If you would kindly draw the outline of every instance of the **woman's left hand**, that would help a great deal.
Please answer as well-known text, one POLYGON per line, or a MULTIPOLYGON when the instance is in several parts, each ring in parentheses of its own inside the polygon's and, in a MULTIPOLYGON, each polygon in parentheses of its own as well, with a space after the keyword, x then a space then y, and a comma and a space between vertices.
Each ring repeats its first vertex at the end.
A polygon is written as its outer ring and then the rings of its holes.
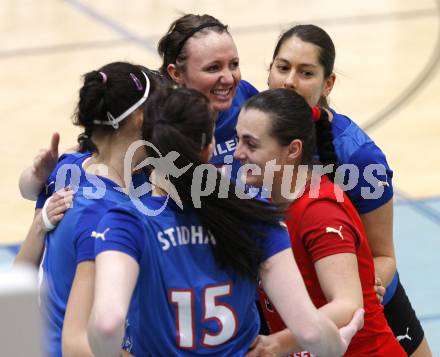
POLYGON ((249 351, 246 355, 246 357, 275 357, 283 355, 280 350, 280 346, 277 340, 274 335, 264 336, 266 335, 259 335, 254 341, 250 347, 249 351))
POLYGON ((383 285, 382 281, 377 275, 375 278, 375 283, 374 287, 376 294, 377 297, 379 301, 379 303, 382 303, 384 295, 385 295, 386 289, 383 285))

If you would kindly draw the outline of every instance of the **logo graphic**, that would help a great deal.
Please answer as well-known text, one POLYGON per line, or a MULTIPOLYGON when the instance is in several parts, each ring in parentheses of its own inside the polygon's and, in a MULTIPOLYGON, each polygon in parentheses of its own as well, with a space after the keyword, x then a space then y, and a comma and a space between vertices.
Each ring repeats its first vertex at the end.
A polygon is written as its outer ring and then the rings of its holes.
POLYGON ((177 151, 169 152, 164 158, 156 147, 150 142, 143 140, 138 140, 130 145, 124 158, 124 178, 125 184, 128 189, 129 197, 138 210, 148 216, 156 216, 164 210, 170 197, 171 197, 180 208, 183 209, 183 205, 176 189, 169 179, 170 176, 177 178, 184 174, 193 164, 189 164, 184 167, 179 169, 174 162, 180 155, 177 151), (154 185, 164 190, 167 194, 166 199, 159 209, 152 209, 143 204, 140 197, 152 191, 153 185, 150 180, 135 188, 132 181, 132 163, 135 152, 142 147, 148 147, 154 150, 158 157, 147 157, 133 169, 135 171, 151 165, 154 169, 155 180, 154 185))
POLYGON ((101 233, 94 231, 92 231, 91 236, 92 237, 96 239, 102 239, 103 241, 107 240, 105 238, 105 234, 111 229, 109 228, 108 228, 104 230, 105 231, 101 233))
POLYGON ((130 353, 131 353, 133 347, 133 343, 132 338, 129 334, 129 330, 130 324, 128 319, 126 319, 125 324, 125 334, 122 345, 122 349, 130 353))
MULTIPOLYGON (((235 195, 241 199, 248 199, 255 198, 259 192, 262 198, 270 198, 274 181, 274 173, 282 169, 281 196, 289 200, 295 200, 304 194, 306 186, 310 183, 309 198, 318 198, 324 173, 333 172, 333 165, 313 165, 313 169, 308 165, 278 165, 275 160, 268 161, 264 168, 250 163, 241 165, 235 174, 232 155, 225 155, 224 164, 219 170, 224 175, 219 177, 219 172, 212 163, 195 164, 187 161, 186 166, 178 167, 179 161, 183 159, 178 151, 168 152, 165 157, 152 143, 145 140, 139 140, 132 143, 126 152, 124 158, 123 187, 113 187, 127 195, 138 211, 147 216, 157 216, 165 209, 170 198, 174 201, 179 208, 183 209, 182 192, 178 192, 173 182, 181 182, 174 179, 191 174, 191 180, 185 180, 189 185, 185 188, 187 199, 191 198, 194 207, 199 209, 203 198, 215 193, 220 198, 228 198, 231 182, 235 183, 235 195), (147 167, 152 174, 141 182, 140 186, 134 187, 133 178, 133 172, 147 167), (142 197, 152 192, 153 188, 165 198, 158 203, 142 197), (256 176, 259 184, 254 187, 246 185, 246 179, 250 176, 256 176), (141 161, 138 150, 142 151, 141 161), (295 174, 297 178, 293 181, 295 174)), ((51 191, 53 183, 56 191, 64 189, 67 183, 74 193, 81 189, 85 199, 101 199, 105 194, 107 185, 98 177, 107 175, 109 169, 103 164, 95 164, 97 171, 90 171, 92 165, 88 167, 89 172, 85 172, 85 181, 82 177, 84 173, 77 164, 62 164, 56 173, 56 180, 46 184, 46 191, 51 191)), ((369 185, 361 188, 362 198, 377 199, 384 193, 384 187, 391 186, 387 181, 385 166, 379 164, 373 164, 367 166, 363 172, 364 178, 369 185), (372 172, 378 172, 386 181, 380 181, 372 172)), ((339 165, 336 169, 334 191, 337 202, 343 202, 345 198, 344 192, 352 190, 359 182, 359 170, 357 166, 352 164, 339 165)), ((341 231, 342 225, 339 229, 327 227, 326 232, 338 234, 340 238, 344 239, 341 231)))
POLYGON ((326 227, 326 233, 334 233, 338 235, 339 235, 339 236, 342 240, 344 239, 342 233, 341 233, 343 226, 340 226, 338 230, 334 228, 330 227, 326 227))
POLYGON ((288 228, 287 224, 283 221, 280 221, 279 224, 281 227, 288 229, 288 228))
POLYGON ((275 312, 275 310, 272 304, 268 298, 266 298, 264 299, 265 303, 265 304, 267 311, 271 312, 275 312))
POLYGON ((401 342, 399 341, 406 339, 407 339, 411 341, 413 339, 408 335, 409 329, 409 327, 407 327, 407 330, 405 335, 400 335, 396 337, 397 341, 401 342))
POLYGON ((389 183, 386 181, 378 181, 378 186, 381 187, 379 186, 385 187, 389 187, 389 183))
POLYGON ((49 195, 49 189, 51 185, 55 185, 55 181, 51 181, 50 183, 46 184, 45 185, 45 191, 46 195, 49 195))
POLYGON ((385 179, 384 181, 378 180, 378 187, 388 187, 390 186, 388 182, 387 183, 388 177, 386 176, 388 176, 386 172, 385 173, 385 179))

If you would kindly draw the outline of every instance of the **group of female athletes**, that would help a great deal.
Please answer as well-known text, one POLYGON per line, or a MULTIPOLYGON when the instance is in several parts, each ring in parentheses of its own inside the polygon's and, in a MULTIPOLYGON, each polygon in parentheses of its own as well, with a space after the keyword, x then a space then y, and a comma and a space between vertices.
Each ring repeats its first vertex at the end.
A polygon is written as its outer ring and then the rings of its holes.
POLYGON ((163 62, 159 71, 124 62, 114 62, 85 74, 73 122, 84 129, 75 147, 58 157, 59 134, 54 134, 50 148, 39 153, 33 165, 22 173, 19 186, 24 197, 37 200, 35 218, 15 262, 42 265, 42 308, 45 319, 45 351, 47 356, 168 356, 172 355, 253 356, 407 356, 431 356, 423 330, 398 278, 392 238, 393 208, 392 172, 382 151, 351 119, 330 109, 327 100, 335 82, 333 42, 325 31, 314 25, 296 25, 282 34, 274 50, 268 77, 269 89, 260 93, 249 83, 241 79, 238 52, 227 27, 213 16, 187 14, 174 21, 157 46, 163 62), (359 171, 359 180, 344 192, 341 188, 349 177, 339 168, 353 164, 359 171), (201 182, 199 200, 193 200, 194 178, 201 182), (315 175, 320 164, 327 174, 315 175))

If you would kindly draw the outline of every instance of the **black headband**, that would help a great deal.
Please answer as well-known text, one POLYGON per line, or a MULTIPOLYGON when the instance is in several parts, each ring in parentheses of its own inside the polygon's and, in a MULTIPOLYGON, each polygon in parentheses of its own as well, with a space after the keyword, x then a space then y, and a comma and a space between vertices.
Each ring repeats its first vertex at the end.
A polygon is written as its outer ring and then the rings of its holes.
POLYGON ((180 42, 177 47, 175 52, 174 59, 172 63, 176 62, 177 58, 186 42, 186 41, 196 33, 207 27, 219 27, 225 30, 228 28, 224 25, 219 22, 209 22, 201 25, 192 29, 180 42))

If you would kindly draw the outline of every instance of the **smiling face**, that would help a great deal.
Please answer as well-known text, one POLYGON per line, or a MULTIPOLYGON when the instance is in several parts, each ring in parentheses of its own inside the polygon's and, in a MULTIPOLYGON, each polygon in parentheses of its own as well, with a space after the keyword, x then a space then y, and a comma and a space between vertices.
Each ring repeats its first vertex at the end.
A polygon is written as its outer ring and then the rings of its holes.
MULTIPOLYGON (((245 177, 241 177, 247 184, 258 187, 262 187, 265 172, 269 167, 267 163, 275 159, 277 165, 282 165, 289 162, 289 146, 281 146, 275 138, 270 135, 270 126, 271 120, 270 115, 259 110, 253 109, 243 109, 240 113, 236 127, 238 143, 233 157, 238 160, 243 164, 254 164, 260 168, 261 173, 256 175, 251 175, 247 172, 245 177)), ((281 182, 282 174, 282 170, 274 173, 273 185, 277 185, 281 182)))
POLYGON ((228 109, 231 105, 238 85, 241 78, 238 55, 236 47, 231 37, 227 32, 219 33, 212 31, 205 33, 199 33, 190 38, 185 45, 185 49, 189 56, 185 62, 184 72, 179 73, 178 69, 171 75, 177 84, 200 91, 208 98, 212 107, 216 111, 222 111, 228 109))
POLYGON ((305 42, 295 36, 286 40, 282 45, 271 66, 268 79, 268 84, 270 89, 279 88, 284 88, 291 89, 303 96, 311 107, 317 105, 321 97, 327 97, 333 88, 335 77, 333 73, 326 79, 324 75, 324 68, 319 61, 320 48, 312 43, 305 42))

